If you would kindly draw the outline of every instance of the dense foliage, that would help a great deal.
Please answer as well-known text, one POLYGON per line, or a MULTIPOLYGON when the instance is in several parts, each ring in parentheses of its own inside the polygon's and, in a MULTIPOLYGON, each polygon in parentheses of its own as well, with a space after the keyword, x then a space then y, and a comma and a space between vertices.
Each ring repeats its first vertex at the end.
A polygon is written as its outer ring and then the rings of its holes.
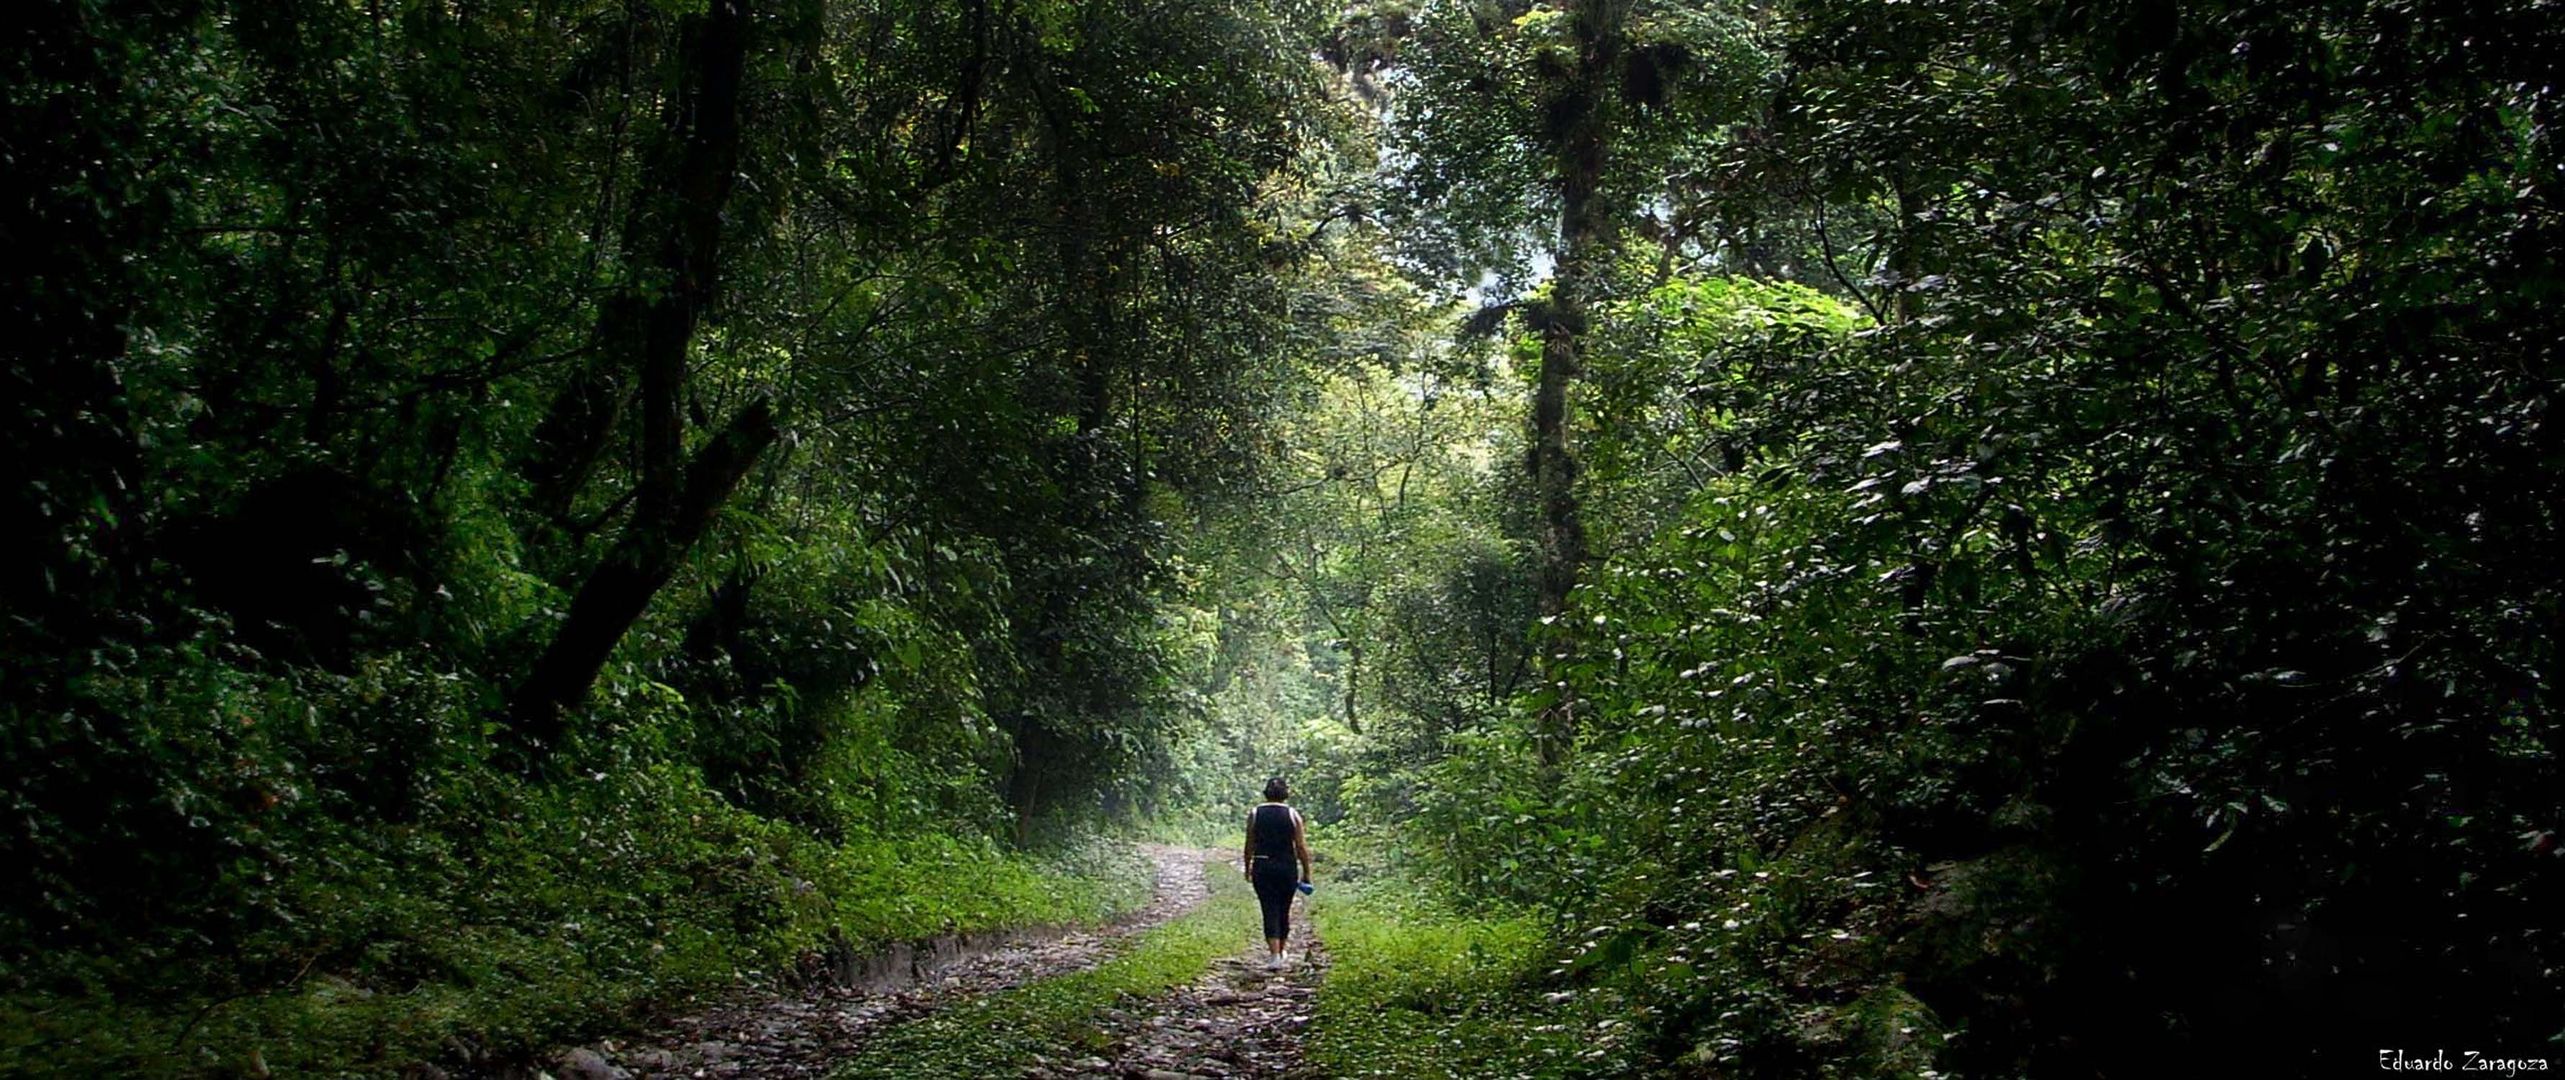
MULTIPOLYGON (((2148 1075, 2204 1060, 2310 1075, 2373 1067, 2380 1048, 2565 1055, 2556 700, 2562 480, 2556 14, 2546 2, 2081 4, 2030 0, 1171 0, 581 0, 518 6, 405 0, 37 0, 5 57, 6 429, 8 568, 0 577, 0 854, 23 884, 0 898, 0 1070, 368 1071, 502 1059, 739 978, 787 979, 823 954, 957 929, 1105 917, 1137 891, 1095 830, 1224 831, 1258 779, 1285 772, 1358 888, 1321 920, 1343 953, 1313 1041, 1321 1063, 1460 1074, 1472 1059, 1543 1075, 2148 1075)), ((1077 1021, 1093 996, 1179 977, 1142 961, 1021 1006, 1077 1021)))
MULTIPOLYGON (((1771 74, 1758 96, 1667 137, 1647 98, 1664 57, 1738 64, 1687 5, 1567 5, 1578 20, 1616 20, 1626 67, 1608 159, 1638 172, 1614 222, 1619 258, 1573 316, 1583 355, 1572 408, 1587 556, 1573 598, 1542 637, 1545 683, 1451 737, 1438 763, 1357 765, 1379 815, 1411 816, 1405 850, 1466 892, 1546 905, 1567 929, 1558 991, 1611 997, 1644 1017, 1617 1067, 1733 1074, 2147 1074, 2204 1058, 2314 1074, 2368 1067, 2389 1046, 2557 1049, 2558 769, 2553 691, 2560 593, 2542 554, 2558 537, 2556 104, 2543 65, 2558 31, 2536 5, 1881 3, 1811 1, 1751 10, 1771 74), (1576 708, 1573 754, 1536 753, 1563 703, 1576 708)), ((1430 214, 1472 182, 1538 195, 1538 158, 1496 150, 1583 86, 1545 8, 1375 6, 1349 22, 1350 65, 1395 72, 1389 121, 1426 145, 1401 177, 1430 214)), ((1560 307, 1527 298, 1517 368, 1550 362, 1560 307)), ((1448 653, 1384 684, 1446 682, 1477 661, 1448 653)), ((1574 208, 1506 251, 1576 243, 1574 208)))
POLYGON ((0 903, 1 1062, 66 1071, 374 1067, 535 1046, 643 1000, 790 968, 813 952, 982 926, 1091 919, 1133 899, 1133 877, 1073 842, 1085 827, 1166 812, 1135 796, 1174 743, 1191 639, 1179 525, 1247 489, 1292 373, 1329 340, 1269 297, 1316 286, 1307 189, 1349 116, 1296 43, 1316 34, 1311 12, 1260 5, 939 5, 741 1, 494 5, 45 0, 7 51, 9 199, 9 548, 4 629, 7 899, 0 903))

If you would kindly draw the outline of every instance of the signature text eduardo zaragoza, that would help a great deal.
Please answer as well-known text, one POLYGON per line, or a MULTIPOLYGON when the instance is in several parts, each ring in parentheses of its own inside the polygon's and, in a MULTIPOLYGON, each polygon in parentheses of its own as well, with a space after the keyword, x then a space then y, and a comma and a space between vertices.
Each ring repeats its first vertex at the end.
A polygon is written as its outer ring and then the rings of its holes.
POLYGON ((2428 1057, 2410 1056, 2400 1048, 2378 1051, 2378 1067, 2385 1071, 2445 1071, 2498 1073, 2506 1077, 2513 1077, 2525 1072, 2547 1072, 2552 1067, 2546 1058, 2511 1058, 2491 1056, 2476 1050, 2461 1050, 2454 1060, 2446 1049, 2436 1050, 2428 1057))

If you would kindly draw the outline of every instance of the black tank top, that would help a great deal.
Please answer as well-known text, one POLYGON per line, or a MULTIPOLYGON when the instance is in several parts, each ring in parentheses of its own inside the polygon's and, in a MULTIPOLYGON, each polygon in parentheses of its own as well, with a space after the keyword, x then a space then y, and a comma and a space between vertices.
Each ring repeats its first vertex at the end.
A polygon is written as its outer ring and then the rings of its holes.
POLYGON ((1250 836, 1254 853, 1258 858, 1289 862, 1295 859, 1293 812, 1287 805, 1275 803, 1261 804, 1252 812, 1250 836))

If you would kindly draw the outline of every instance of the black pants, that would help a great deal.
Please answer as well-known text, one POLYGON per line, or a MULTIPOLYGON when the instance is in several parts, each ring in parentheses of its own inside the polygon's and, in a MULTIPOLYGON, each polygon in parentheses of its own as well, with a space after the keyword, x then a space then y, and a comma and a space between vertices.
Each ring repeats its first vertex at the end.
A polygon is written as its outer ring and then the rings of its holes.
POLYGON ((1287 940, 1292 899, 1297 890, 1297 867, 1292 862, 1259 857, 1253 864, 1252 883, 1262 908, 1265 938, 1269 940, 1287 940))

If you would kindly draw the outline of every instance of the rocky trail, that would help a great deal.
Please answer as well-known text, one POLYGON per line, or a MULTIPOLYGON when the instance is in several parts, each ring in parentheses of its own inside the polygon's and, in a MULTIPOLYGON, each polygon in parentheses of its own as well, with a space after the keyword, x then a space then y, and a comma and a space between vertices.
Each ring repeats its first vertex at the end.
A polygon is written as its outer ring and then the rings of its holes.
MULTIPOLYGON (((1184 915, 1208 898, 1205 864, 1225 856, 1201 849, 1152 845, 1145 849, 1156 869, 1152 900, 1139 912, 1105 927, 984 943, 948 942, 923 950, 898 950, 799 992, 745 994, 662 1024, 655 1038, 606 1040, 556 1054, 542 1069, 514 1072, 519 1077, 549 1076, 561 1080, 658 1080, 662 1078, 822 1078, 877 1033, 977 997, 1092 967, 1111 954, 1122 939, 1184 915)), ((1306 927, 1296 925, 1292 965, 1268 971, 1253 943, 1242 942, 1238 956, 1222 959, 1197 982, 1151 1000, 1121 1003, 1096 1017, 1107 1038, 1096 1056, 1030 1063, 1022 1075, 1043 1080, 1101 1077, 1165 1080, 1206 1077, 1284 1077, 1300 1072, 1300 1041, 1325 964, 1324 950, 1302 939, 1306 927)))
POLYGON ((1128 1080, 1194 1080, 1217 1077, 1278 1078, 1303 1076, 1302 1038, 1326 964, 1324 947, 1303 940, 1296 926, 1292 964, 1279 972, 1264 968, 1260 957, 1246 954, 1218 961, 1200 981, 1134 1009, 1109 1011, 1102 1019, 1112 1042, 1113 1056, 1034 1066, 1024 1073, 1027 1080, 1110 1077, 1128 1080))

